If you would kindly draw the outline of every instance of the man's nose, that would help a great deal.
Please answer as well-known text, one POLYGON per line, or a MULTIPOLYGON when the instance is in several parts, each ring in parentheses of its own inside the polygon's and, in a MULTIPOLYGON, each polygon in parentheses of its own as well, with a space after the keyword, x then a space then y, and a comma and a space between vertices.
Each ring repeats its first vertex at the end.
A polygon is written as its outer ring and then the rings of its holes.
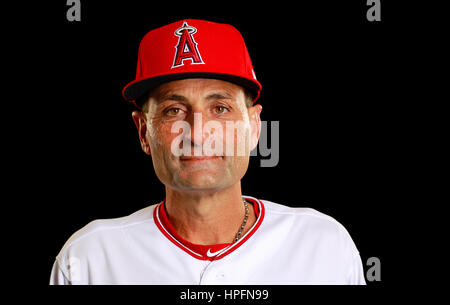
POLYGON ((202 147, 203 144, 208 137, 209 135, 207 131, 203 128, 206 122, 206 115, 201 111, 194 111, 186 117, 186 120, 189 124, 191 128, 190 141, 191 142, 193 146, 197 146, 202 147))

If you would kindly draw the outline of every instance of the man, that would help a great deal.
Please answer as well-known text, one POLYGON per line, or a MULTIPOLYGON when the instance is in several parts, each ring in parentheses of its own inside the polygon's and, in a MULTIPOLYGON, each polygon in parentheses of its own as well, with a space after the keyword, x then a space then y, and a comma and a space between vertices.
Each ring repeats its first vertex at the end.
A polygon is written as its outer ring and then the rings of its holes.
POLYGON ((248 167, 250 151, 257 145, 260 133, 260 115, 262 107, 255 103, 262 87, 257 80, 242 36, 233 26, 198 20, 182 20, 151 31, 144 37, 140 45, 136 79, 124 88, 123 95, 138 108, 132 114, 143 151, 151 157, 156 175, 165 186, 166 196, 163 201, 152 205, 123 218, 93 221, 73 235, 66 243, 56 259, 51 276, 50 284, 365 284, 360 256, 350 236, 343 226, 330 217, 308 208, 292 208, 264 200, 242 195, 240 182, 248 167))

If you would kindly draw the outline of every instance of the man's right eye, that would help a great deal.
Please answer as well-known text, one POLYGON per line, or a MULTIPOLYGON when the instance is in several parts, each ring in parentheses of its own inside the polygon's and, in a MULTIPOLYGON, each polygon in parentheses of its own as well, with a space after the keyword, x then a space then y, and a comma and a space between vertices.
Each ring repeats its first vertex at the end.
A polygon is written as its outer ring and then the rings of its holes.
POLYGON ((170 108, 166 110, 165 109, 165 114, 171 116, 176 116, 180 114, 182 110, 183 109, 172 107, 174 108, 170 108))

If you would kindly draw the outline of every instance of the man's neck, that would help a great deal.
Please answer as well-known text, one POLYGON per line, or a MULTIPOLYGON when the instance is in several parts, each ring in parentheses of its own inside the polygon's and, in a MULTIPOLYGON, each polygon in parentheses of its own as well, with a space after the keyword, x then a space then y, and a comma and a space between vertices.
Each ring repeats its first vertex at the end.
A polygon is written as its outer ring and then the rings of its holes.
MULTIPOLYGON (((188 191, 190 192, 176 190, 166 187, 166 198, 165 205, 169 220, 171 224, 179 235, 184 239, 192 243, 197 244, 208 245, 226 243, 232 243, 242 224, 245 214, 245 210, 242 198, 240 182, 228 188, 215 191, 188 191)), ((256 217, 252 206, 249 203, 249 216, 243 234, 250 229, 256 220, 256 217)))

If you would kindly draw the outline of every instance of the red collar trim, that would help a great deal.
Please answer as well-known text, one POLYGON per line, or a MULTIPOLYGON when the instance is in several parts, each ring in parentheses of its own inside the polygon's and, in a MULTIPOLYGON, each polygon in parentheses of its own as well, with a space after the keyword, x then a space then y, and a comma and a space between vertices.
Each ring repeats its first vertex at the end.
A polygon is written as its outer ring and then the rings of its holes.
POLYGON ((265 213, 265 209, 263 203, 259 200, 255 198, 244 196, 247 201, 253 205, 257 220, 251 229, 236 243, 230 243, 210 245, 200 245, 191 243, 180 236, 178 234, 170 223, 164 208, 164 201, 159 204, 155 207, 153 215, 155 223, 159 229, 163 234, 167 238, 178 247, 195 258, 202 260, 207 260, 211 261, 223 258, 238 248, 253 235, 262 223, 265 213))

